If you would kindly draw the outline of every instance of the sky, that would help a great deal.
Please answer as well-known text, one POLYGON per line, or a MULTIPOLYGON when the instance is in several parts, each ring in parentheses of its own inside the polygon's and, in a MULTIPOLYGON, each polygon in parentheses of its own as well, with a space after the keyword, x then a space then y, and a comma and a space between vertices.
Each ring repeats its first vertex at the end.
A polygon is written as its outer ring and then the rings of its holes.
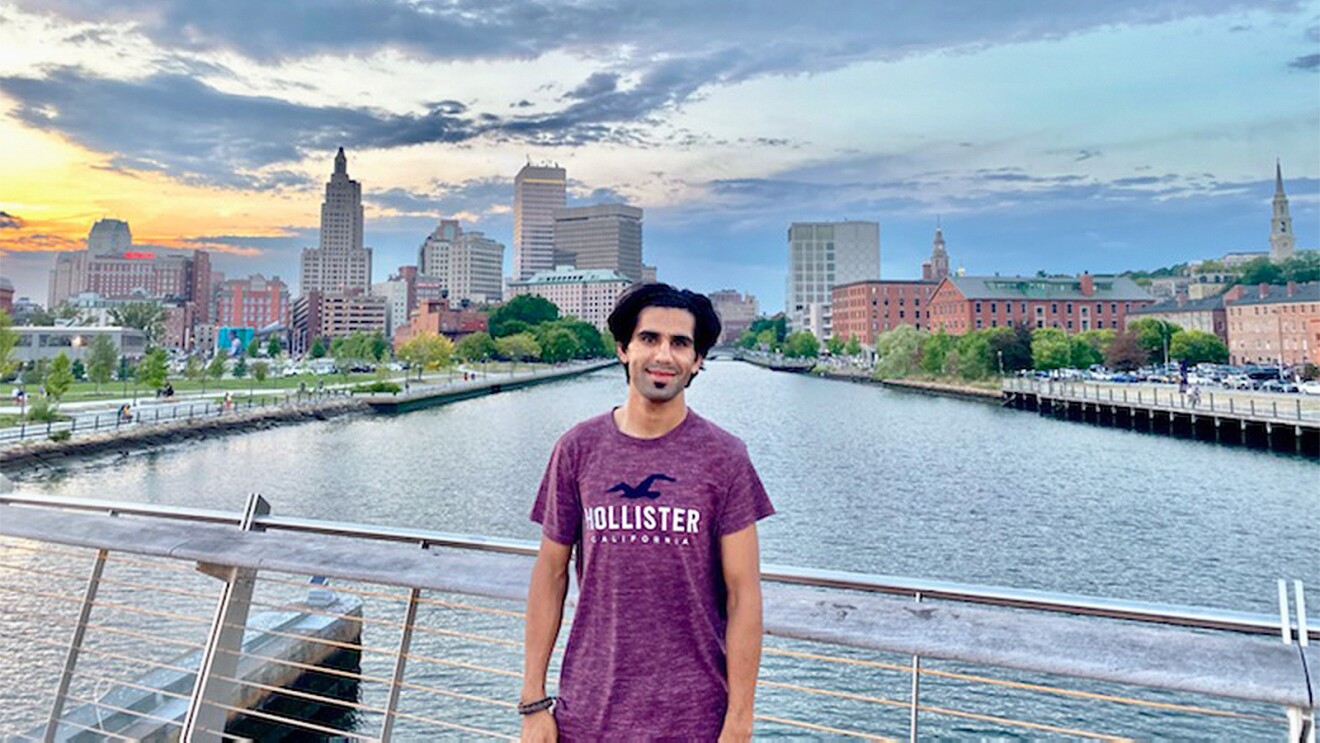
POLYGON ((851 0, 699 0, 280 0, 0 0, 0 271, 23 295, 43 303, 56 251, 81 249, 92 222, 105 216, 127 220, 138 246, 206 250, 229 277, 277 274, 296 287, 299 250, 318 243, 319 206, 338 146, 348 151, 350 175, 361 182, 376 280, 415 260, 417 247, 441 218, 453 218, 506 244, 506 274, 512 263, 512 178, 528 160, 557 162, 568 170, 570 205, 622 200, 644 209, 644 257, 662 280, 703 291, 730 288, 755 294, 767 313, 783 309, 790 222, 853 219, 880 222, 882 279, 918 278, 939 222, 954 266, 973 274, 1098 273, 1145 269, 1268 246, 1275 163, 1281 161, 1299 248, 1320 248, 1320 1, 1110 0, 1100 3, 851 0))

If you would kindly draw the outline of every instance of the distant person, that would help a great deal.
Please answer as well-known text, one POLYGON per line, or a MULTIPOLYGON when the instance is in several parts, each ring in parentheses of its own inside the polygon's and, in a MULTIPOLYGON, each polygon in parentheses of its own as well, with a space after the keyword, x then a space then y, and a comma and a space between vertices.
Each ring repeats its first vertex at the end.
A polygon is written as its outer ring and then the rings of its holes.
POLYGON ((757 521, 775 512, 742 442, 687 408, 684 394, 720 333, 720 322, 706 296, 660 284, 641 284, 620 296, 608 321, 628 386, 623 405, 580 423, 558 439, 550 458, 530 517, 542 526, 542 537, 528 592, 524 681, 519 704, 523 741, 583 740, 750 740, 762 636, 757 521), (563 662, 557 699, 546 695, 547 666, 560 628, 571 553, 576 549, 579 598, 563 662))

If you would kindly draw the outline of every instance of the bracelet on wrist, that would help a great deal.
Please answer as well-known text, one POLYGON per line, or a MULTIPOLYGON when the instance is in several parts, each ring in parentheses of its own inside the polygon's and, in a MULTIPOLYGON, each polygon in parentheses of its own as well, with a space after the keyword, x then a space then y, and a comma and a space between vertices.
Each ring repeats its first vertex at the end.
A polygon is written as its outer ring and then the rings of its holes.
POLYGON ((551 709, 554 705, 557 699, 555 696, 548 696, 541 699, 530 702, 518 704, 518 711, 520 715, 528 715, 551 709))

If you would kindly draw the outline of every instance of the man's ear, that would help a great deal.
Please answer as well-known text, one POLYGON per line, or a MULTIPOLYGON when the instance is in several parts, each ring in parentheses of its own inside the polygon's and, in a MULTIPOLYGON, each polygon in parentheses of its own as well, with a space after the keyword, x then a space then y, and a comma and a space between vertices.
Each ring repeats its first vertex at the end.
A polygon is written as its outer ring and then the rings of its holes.
POLYGON ((626 365, 627 363, 627 355, 625 347, 621 344, 616 343, 616 355, 621 362, 626 365))

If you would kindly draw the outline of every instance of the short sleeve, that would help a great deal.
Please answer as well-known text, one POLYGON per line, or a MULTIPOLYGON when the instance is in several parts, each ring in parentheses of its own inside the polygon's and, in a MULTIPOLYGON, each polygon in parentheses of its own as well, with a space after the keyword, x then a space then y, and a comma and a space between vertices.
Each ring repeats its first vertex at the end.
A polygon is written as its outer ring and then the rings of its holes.
POLYGON ((720 511, 717 529, 718 536, 735 533, 758 521, 775 513, 767 493, 744 447, 741 451, 735 466, 730 468, 730 480, 725 499, 720 511))
POLYGON ((562 438, 554 447, 540 486, 531 514, 531 520, 542 525, 543 536, 561 544, 572 545, 579 540, 581 520, 581 508, 575 460, 562 438))

